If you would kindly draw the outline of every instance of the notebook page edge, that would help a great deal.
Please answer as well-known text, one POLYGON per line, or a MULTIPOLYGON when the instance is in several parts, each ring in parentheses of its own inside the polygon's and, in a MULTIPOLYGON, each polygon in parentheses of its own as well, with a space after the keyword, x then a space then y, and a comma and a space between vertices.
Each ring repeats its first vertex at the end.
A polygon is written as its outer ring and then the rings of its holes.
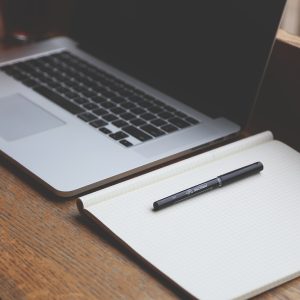
POLYGON ((261 287, 243 295, 238 297, 232 300, 243 300, 251 298, 261 294, 264 292, 271 290, 271 289, 279 286, 290 281, 299 277, 300 275, 300 271, 279 279, 271 283, 261 287))
POLYGON ((121 194, 127 193, 137 189, 142 186, 153 184, 166 178, 178 175, 178 174, 210 162, 214 160, 222 158, 232 154, 273 140, 273 134, 269 131, 265 131, 257 134, 206 152, 200 154, 164 167, 125 181, 101 190, 82 196, 77 201, 77 206, 79 210, 85 209, 87 210, 97 204, 104 201, 115 197, 121 194))

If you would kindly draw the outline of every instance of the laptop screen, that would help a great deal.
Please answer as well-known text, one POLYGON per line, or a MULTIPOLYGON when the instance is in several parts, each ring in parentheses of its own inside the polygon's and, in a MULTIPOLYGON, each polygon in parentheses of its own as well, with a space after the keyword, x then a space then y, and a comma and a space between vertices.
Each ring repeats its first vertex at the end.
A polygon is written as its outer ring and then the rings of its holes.
POLYGON ((263 73, 272 46, 283 8, 285 0, 139 0, 77 0, 75 11, 73 31, 72 35, 83 46, 101 59, 163 92, 212 117, 226 117, 243 127, 247 122, 263 73))

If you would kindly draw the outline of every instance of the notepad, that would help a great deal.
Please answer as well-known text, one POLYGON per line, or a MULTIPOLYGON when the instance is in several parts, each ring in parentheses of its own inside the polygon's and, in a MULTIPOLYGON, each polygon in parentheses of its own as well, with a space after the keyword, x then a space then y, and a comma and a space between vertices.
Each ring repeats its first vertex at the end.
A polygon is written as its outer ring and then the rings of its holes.
POLYGON ((190 294, 200 299, 246 299, 287 281, 300 275, 300 154, 288 146, 273 139, 271 132, 265 132, 196 156, 82 197, 78 201, 78 206, 81 212, 99 222, 120 239, 138 255, 142 257, 171 280, 175 282, 190 294), (170 195, 230 171, 252 163, 260 160, 265 165, 262 172, 221 188, 211 191, 157 212, 152 209, 153 202, 170 195))

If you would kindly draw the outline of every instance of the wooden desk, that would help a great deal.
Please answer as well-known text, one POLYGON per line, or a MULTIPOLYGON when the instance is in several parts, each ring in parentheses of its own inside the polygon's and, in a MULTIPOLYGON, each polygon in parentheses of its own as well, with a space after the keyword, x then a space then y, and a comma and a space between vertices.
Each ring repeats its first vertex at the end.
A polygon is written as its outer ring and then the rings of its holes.
MULTIPOLYGON (((43 189, 36 183, 2 158, 0 164, 0 300, 15 299, 153 299, 164 299, 187 298, 186 294, 159 275, 148 268, 88 220, 79 216, 74 199, 63 200, 52 195, 43 189)), ((300 299, 300 278, 299 278, 261 295, 255 299, 300 299)), ((263 126, 273 125, 270 111, 264 118, 256 117, 249 128, 259 131, 263 126)), ((273 78, 269 71, 260 97, 262 102, 267 101, 263 98, 268 95, 264 86, 271 87, 273 78)), ((269 107, 268 104, 257 108, 255 115, 260 116, 262 110, 269 107)), ((298 140, 299 130, 293 140, 298 140)), ((271 65, 277 62, 273 60, 271 65)))

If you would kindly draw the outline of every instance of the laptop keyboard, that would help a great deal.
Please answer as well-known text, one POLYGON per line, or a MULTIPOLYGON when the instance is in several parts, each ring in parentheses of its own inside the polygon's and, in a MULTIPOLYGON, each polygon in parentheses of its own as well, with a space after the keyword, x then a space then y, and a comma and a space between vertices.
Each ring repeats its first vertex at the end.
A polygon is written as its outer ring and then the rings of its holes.
POLYGON ((126 147, 136 145, 159 137, 164 136, 199 123, 199 121, 135 87, 96 67, 66 51, 6 65, 0 68, 4 72, 71 113, 98 130, 102 133, 126 147))

